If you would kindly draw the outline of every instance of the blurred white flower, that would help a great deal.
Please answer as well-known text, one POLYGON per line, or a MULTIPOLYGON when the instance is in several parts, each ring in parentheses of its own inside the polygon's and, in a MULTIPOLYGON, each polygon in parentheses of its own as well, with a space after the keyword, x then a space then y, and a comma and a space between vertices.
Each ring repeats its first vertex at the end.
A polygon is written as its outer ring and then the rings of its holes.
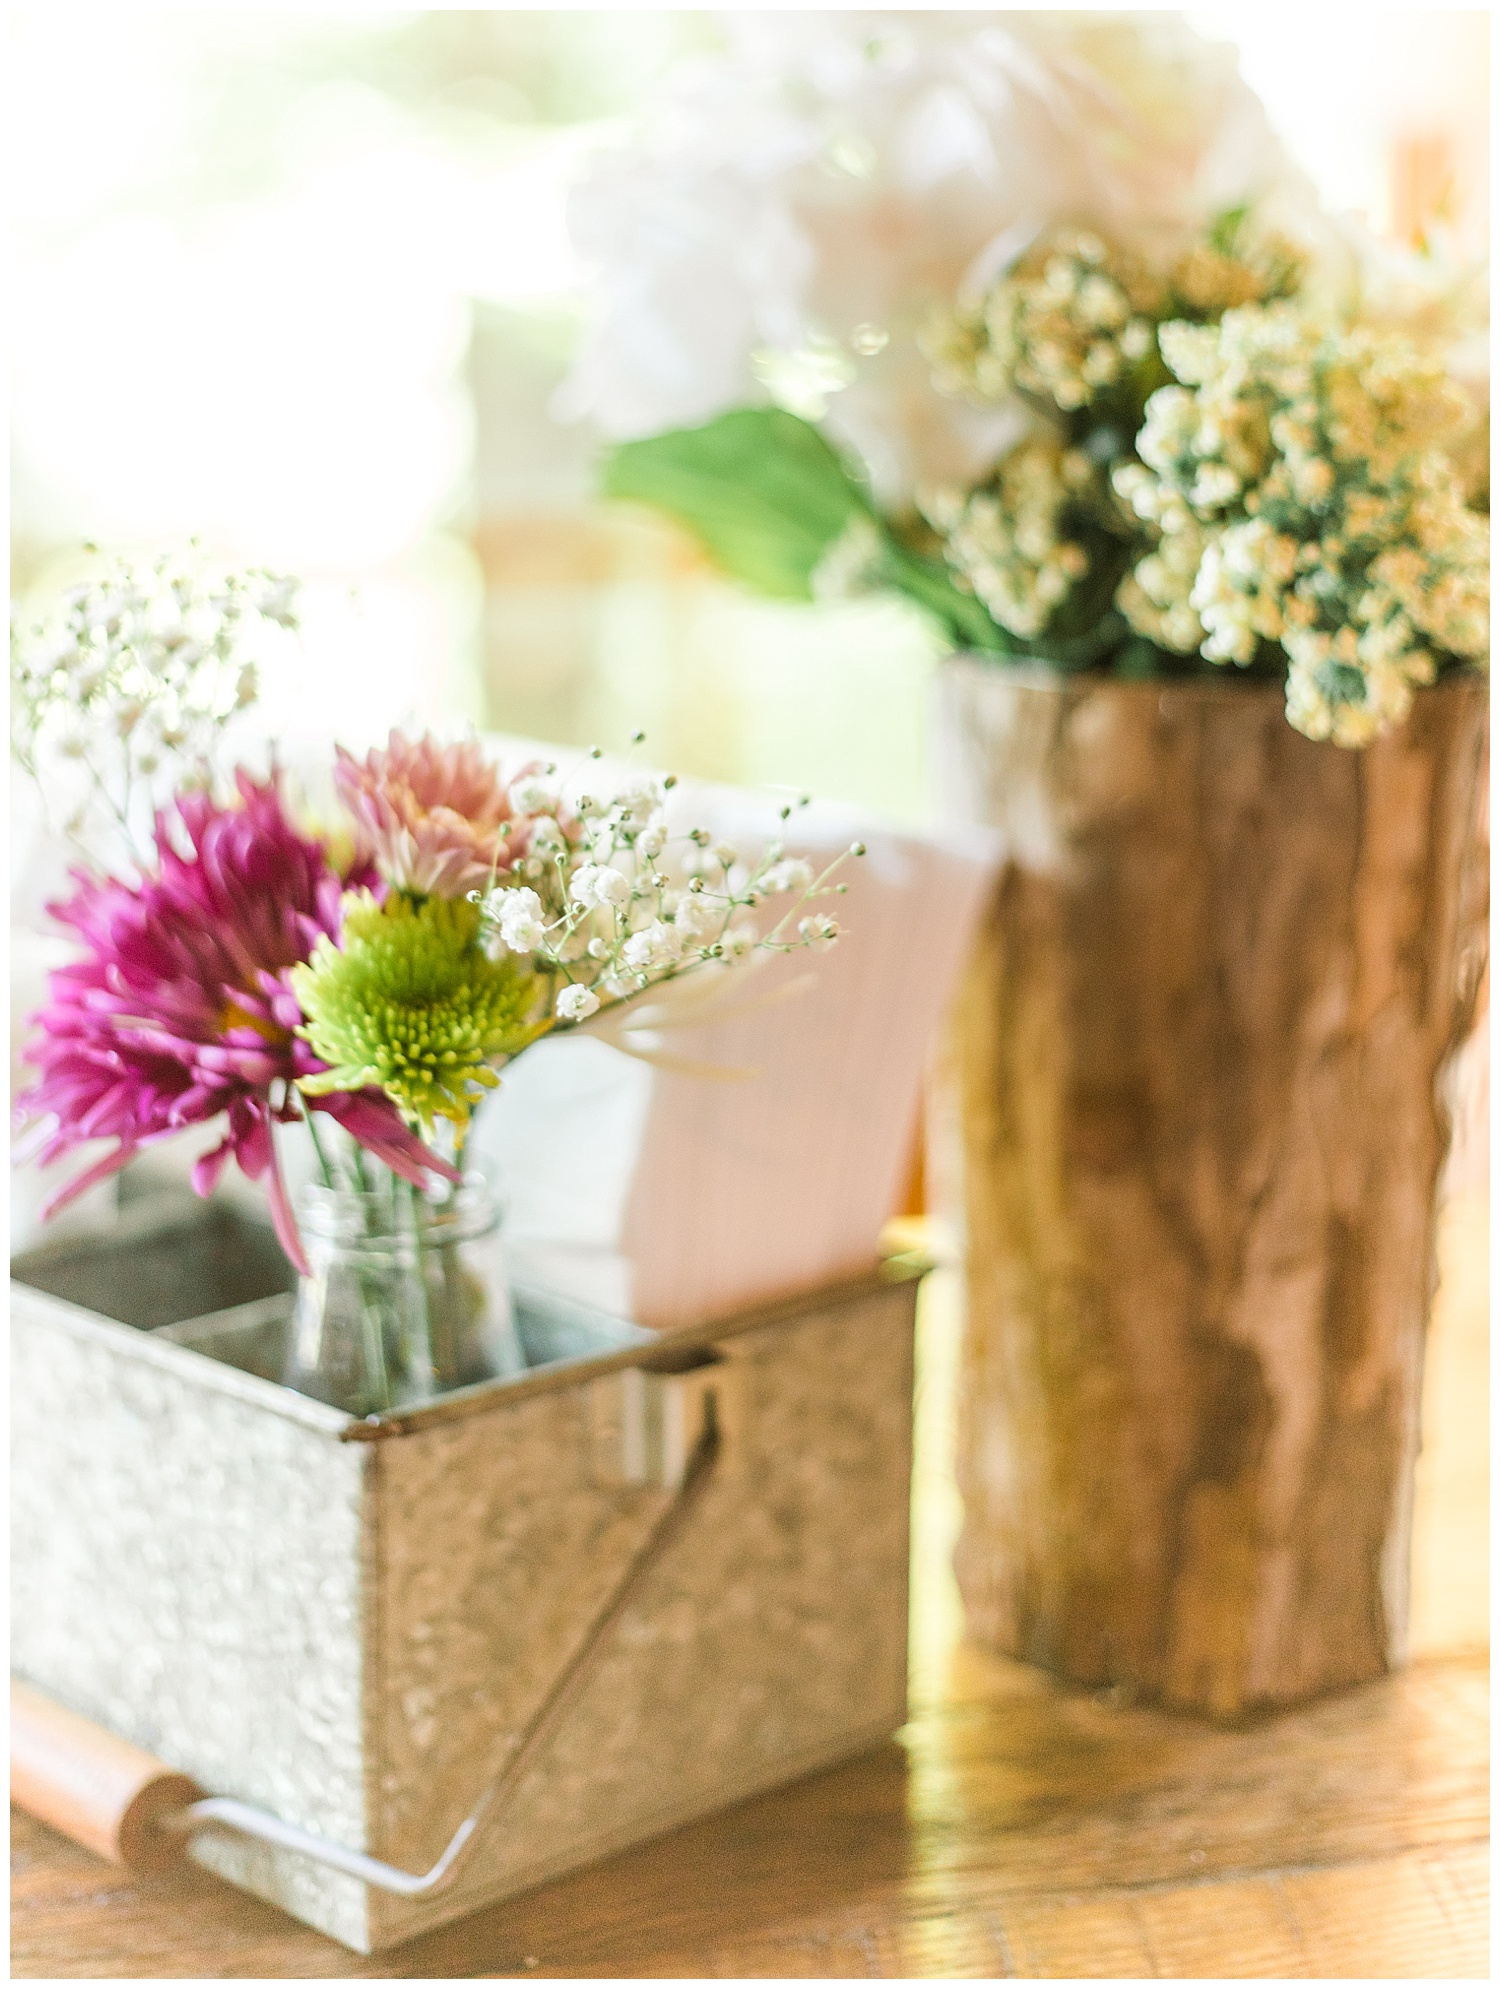
POLYGON ((805 945, 815 951, 826 951, 838 940, 840 928, 836 920, 827 914, 817 914, 799 921, 799 933, 805 945))
POLYGON ((559 404, 562 413, 591 413, 611 438, 646 436, 773 398, 814 419, 827 407, 829 432, 862 455, 882 506, 906 503, 919 483, 972 482, 1015 429, 1014 407, 978 408, 934 395, 914 332, 934 300, 991 280, 1046 224, 1087 221, 1165 256, 1215 212, 1253 195, 1271 203, 1279 223, 1316 201, 1292 168, 1227 45, 1207 42, 1170 13, 1008 12, 985 14, 811 10, 727 16, 728 51, 681 64, 629 143, 600 157, 569 203, 575 247, 598 272, 593 326, 559 404))
POLYGON ((703 893, 684 893, 672 914, 673 924, 684 940, 691 943, 703 940, 716 934, 723 923, 728 907, 726 900, 703 893))
POLYGON ((661 807, 664 798, 661 781, 656 776, 638 776, 622 787, 615 796, 612 812, 619 823, 627 828, 644 828, 650 826, 661 807))
POLYGON ((812 865, 804 859, 794 858, 781 861, 768 870, 760 880, 760 889, 771 895, 790 893, 805 894, 813 883, 812 865))
POLYGON ((558 799, 555 789, 549 781, 537 774, 526 774, 513 782, 507 792, 511 806, 518 815, 554 815, 558 799))

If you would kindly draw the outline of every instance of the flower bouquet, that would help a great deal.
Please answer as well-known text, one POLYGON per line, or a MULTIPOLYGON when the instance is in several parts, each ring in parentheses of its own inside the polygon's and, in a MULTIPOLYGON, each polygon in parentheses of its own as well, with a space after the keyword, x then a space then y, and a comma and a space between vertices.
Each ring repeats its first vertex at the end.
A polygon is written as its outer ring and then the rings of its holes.
MULTIPOLYGON (((870 1746, 905 1719, 914 1273, 842 1258, 798 1285, 687 1309, 658 1327, 520 1280, 511 1293, 494 1249, 495 1211, 472 1160, 475 1117, 516 1059, 547 1037, 597 1032, 683 1074, 657 1031, 775 1003, 738 988, 755 961, 840 938, 833 902, 845 853, 862 850, 781 810, 788 843, 813 842, 820 862, 693 826, 671 779, 591 755, 567 770, 519 749, 501 766, 474 742, 393 736, 363 756, 333 754, 323 818, 233 741, 253 692, 254 653, 295 621, 295 590, 268 577, 205 570, 198 562, 106 566, 41 623, 18 628, 13 683, 18 748, 85 849, 56 911, 74 954, 53 971, 28 1053, 38 1070, 20 1101, 28 1142, 76 1169, 57 1204, 164 1142, 202 1136, 193 1185, 206 1195, 231 1162, 267 1186, 276 1234, 301 1275, 295 1302, 271 1237, 224 1206, 185 1222, 169 1197, 123 1208, 103 1229, 24 1251, 12 1264, 16 1636, 18 1676, 169 1767, 145 1792, 104 1778, 81 1811, 55 1760, 26 1798, 89 1842, 143 1862, 180 1851, 361 1951, 387 1946, 870 1746), (203 1808, 154 1831, 151 1803, 186 1801, 181 1776, 210 1794, 203 1808)), ((854 1094, 850 1140, 907 1116, 853 1081, 872 1045, 914 1070, 927 1004, 869 997, 879 1015, 834 1081, 854 1094)), ((914 894, 954 900, 953 867, 897 864, 903 907, 914 894)), ((767 1142, 741 1141, 735 1159, 772 1172, 784 1091, 764 1103, 767 1142)), ((701 1204, 719 1176, 687 1142, 688 1199, 701 1204)), ((958 942, 913 919, 940 982, 958 942)), ((719 1210, 755 1247, 754 1205, 719 1210)), ((62 1722, 88 1762, 108 1738, 62 1722)), ((815 1043, 838 1037, 838 1003, 824 1003, 815 1043)))
POLYGON ((1004 29, 904 21, 889 45, 854 16, 820 31, 793 27, 734 85, 713 69, 689 75, 633 153, 605 161, 578 199, 579 246, 601 258, 599 325, 574 391, 618 437, 602 473, 606 493, 661 507, 695 532, 731 575, 787 599, 891 588, 922 606, 957 648, 1132 680, 1224 666, 1284 682, 1290 722, 1310 736, 1360 746, 1406 715, 1414 687, 1485 660, 1488 640, 1488 501, 1473 459, 1482 419, 1449 373, 1446 353, 1464 329, 1460 307, 1397 310, 1371 272, 1349 272, 1350 242, 1321 217, 1266 133, 1245 137, 1258 108, 1216 52, 1164 17, 1120 17, 1104 48, 1063 17, 1024 16, 1004 29), (713 213, 733 188, 759 206, 763 253, 741 259, 730 279, 745 308, 738 354, 723 329, 709 421, 650 433, 652 407, 671 403, 651 356, 691 337, 692 279, 704 254, 698 230, 648 234, 652 211, 713 213), (1184 176, 1173 207, 1140 168, 1173 157, 1129 103, 1144 76, 1172 106, 1184 176), (872 238, 862 267, 833 238, 830 191, 843 175, 839 220, 872 238), (1025 133, 1051 168, 1050 183, 1023 179, 1009 153, 1025 133), (741 160, 703 127, 734 112, 747 151, 741 160), (934 137, 943 118, 966 133, 969 155, 946 158, 934 137), (844 324, 858 297, 878 321, 844 324), (648 250, 644 276, 622 258, 648 250))
POLYGON ((955 1044, 969 1284, 958 1473, 966 1509, 956 1568, 974 1634, 1074 1678, 1225 1715, 1375 1676, 1403 1655, 1412 1464, 1449 1060, 1470 1024, 1486 944, 1475 826, 1488 638, 1486 396, 1465 379, 1464 342, 1483 315, 1432 259, 1400 261, 1320 211, 1222 49, 1168 15, 780 15, 737 26, 733 56, 684 69, 629 147, 606 157, 576 197, 576 239, 599 266, 595 327, 572 384, 608 439, 603 488, 681 520, 734 577, 786 600, 892 589, 918 604, 954 651, 935 678, 934 791, 945 814, 1000 830, 1006 867, 959 1011, 955 1044))
MULTIPOLYGON (((701 829, 669 834, 665 810, 672 779, 641 772, 591 794, 597 752, 567 778, 550 762, 497 768, 473 741, 392 738, 360 760, 339 747, 332 777, 345 817, 326 829, 296 814, 283 779, 236 769, 228 792, 216 788, 212 763, 222 729, 253 688, 231 655, 233 625, 253 578, 220 589, 192 641, 232 678, 226 695, 188 697, 181 683, 188 643, 176 622, 151 616, 149 577, 125 567, 68 599, 69 642, 44 629, 19 646, 15 671, 20 751, 38 766, 62 712, 85 752, 115 751, 115 783, 96 777, 118 845, 136 835, 131 860, 75 872, 73 894, 50 909, 79 944, 78 958, 54 970, 28 1055, 41 1074, 17 1102, 44 1165, 100 1140, 113 1144, 53 1195, 48 1214, 161 1142, 203 1126, 222 1135, 194 1164, 193 1187, 207 1197, 230 1160, 266 1186, 276 1233, 302 1280, 284 1377, 291 1386, 364 1414, 519 1368, 502 1270, 482 1252, 498 1221, 485 1184, 463 1164, 470 1119, 506 1065, 545 1035, 580 1029, 688 974, 722 975, 751 954, 831 946, 839 926, 825 908, 841 858, 819 875, 775 845, 748 861, 701 829), (320 1176, 294 1211, 277 1155, 277 1131, 304 1126, 320 1176), (141 779, 161 785, 166 754, 169 792, 141 837, 141 779), (775 905, 766 931, 753 917, 775 905)), ((273 604, 285 620, 291 592, 278 582, 273 604)))
POLYGON ((740 409, 701 428, 618 445, 604 469, 607 492, 660 505, 700 534, 730 572, 777 593, 828 596, 893 587, 935 615, 951 640, 976 652, 1139 680, 1226 664, 1285 683, 1288 719, 1307 736, 1361 746, 1409 712, 1413 688, 1488 658, 1488 517, 1471 507, 1451 446, 1465 441, 1473 411, 1437 356, 1380 327, 1345 323, 1302 294, 1303 257, 1243 209, 1227 212, 1164 271, 1084 227, 1044 229, 990 285, 932 314, 918 341, 931 364, 933 391, 1013 409, 1019 432, 976 482, 920 489, 914 511, 882 512, 860 467, 787 409, 740 409))

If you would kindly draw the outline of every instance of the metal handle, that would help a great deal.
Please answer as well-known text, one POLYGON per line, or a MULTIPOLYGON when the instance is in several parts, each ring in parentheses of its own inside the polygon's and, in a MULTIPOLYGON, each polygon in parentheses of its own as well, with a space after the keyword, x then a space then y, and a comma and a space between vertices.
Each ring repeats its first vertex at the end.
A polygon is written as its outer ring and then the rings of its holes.
POLYGON ((383 1891, 404 1897, 434 1892, 448 1877, 477 1826, 477 1812, 461 1824, 445 1850, 428 1874, 415 1875, 303 1829, 249 1803, 230 1797, 209 1797, 157 1819, 157 1829, 185 1838, 208 1826, 219 1825, 243 1836, 298 1853, 328 1868, 343 1872, 383 1891))
POLYGON ((608 1634, 646 1576, 678 1534, 712 1478, 721 1452, 721 1434, 714 1421, 706 1419, 678 1488, 553 1687, 515 1750, 427 1874, 413 1874, 295 1826, 249 1803, 230 1797, 210 1796, 153 1819, 156 1828, 184 1838, 213 1825, 295 1852, 385 1892, 405 1897, 431 1894, 451 1879, 485 1814, 512 1788, 569 1709, 590 1674, 608 1634))

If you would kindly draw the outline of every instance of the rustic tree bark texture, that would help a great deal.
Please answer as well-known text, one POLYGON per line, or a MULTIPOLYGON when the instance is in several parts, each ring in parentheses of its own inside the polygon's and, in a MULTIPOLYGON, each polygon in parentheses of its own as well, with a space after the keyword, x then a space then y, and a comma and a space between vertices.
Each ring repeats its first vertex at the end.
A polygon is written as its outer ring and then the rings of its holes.
POLYGON ((1002 878, 960 1005, 958 1027, 969 1283, 959 1474, 967 1514, 956 1564, 971 1631, 982 1641, 1067 1676, 1222 1718, 1374 1678, 1404 1657, 1411 1494, 1424 1333, 1434 1279, 1434 1192, 1450 1132, 1443 1073, 1472 1016, 1485 950, 1485 863, 1473 828, 1487 708, 1481 681, 1457 678, 1419 695, 1408 725, 1361 754, 1307 741, 1287 725, 1279 691, 1238 681, 1119 685, 1018 674, 959 659, 944 670, 936 727, 941 790, 950 813, 1000 830, 1002 878))

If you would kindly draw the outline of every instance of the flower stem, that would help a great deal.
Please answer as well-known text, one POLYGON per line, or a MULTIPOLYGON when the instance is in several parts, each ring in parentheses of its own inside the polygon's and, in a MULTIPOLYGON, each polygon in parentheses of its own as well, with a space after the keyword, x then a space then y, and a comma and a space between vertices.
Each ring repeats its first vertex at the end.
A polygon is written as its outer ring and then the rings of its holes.
POLYGON ((410 1311, 407 1362, 408 1375, 423 1394, 433 1392, 440 1383, 432 1340, 432 1327, 427 1278, 427 1258, 422 1209, 421 1192, 413 1181, 405 1183, 412 1255, 413 1302, 410 1311))
POLYGON ((362 1276, 360 1315, 370 1382, 372 1407, 382 1412, 392 1407, 390 1385, 385 1355, 384 1326, 379 1296, 372 1294, 362 1276))
POLYGON ((307 1127, 325 1186, 332 1192, 337 1188, 330 1162, 314 1121, 314 1116, 301 1092, 297 1090, 296 1094, 303 1119, 307 1127))

